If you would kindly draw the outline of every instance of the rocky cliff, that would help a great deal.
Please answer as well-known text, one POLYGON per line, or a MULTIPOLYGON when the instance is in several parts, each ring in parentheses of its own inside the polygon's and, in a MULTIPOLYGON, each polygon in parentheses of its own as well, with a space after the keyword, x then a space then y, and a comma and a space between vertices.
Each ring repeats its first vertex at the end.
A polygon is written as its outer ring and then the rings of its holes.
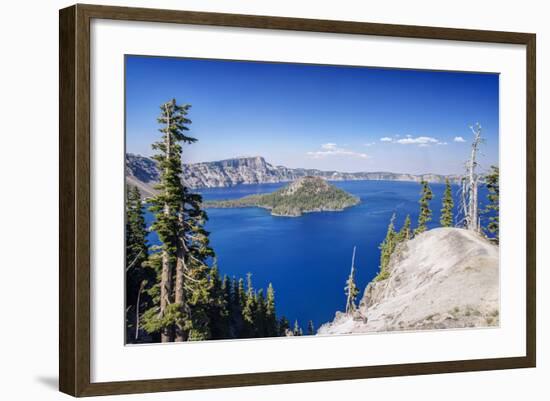
POLYGON ((368 284, 357 310, 353 315, 337 312, 334 321, 321 325, 317 334, 337 334, 410 330, 460 328, 497 326, 499 322, 499 248, 476 233, 459 228, 437 228, 426 232, 400 245, 393 254, 389 266, 389 278, 368 284))
MULTIPOLYGON (((346 180, 389 180, 418 182, 423 179, 429 182, 441 183, 445 181, 446 176, 434 174, 425 174, 419 175, 384 172, 355 172, 351 173, 334 171, 324 171, 315 169, 291 168, 280 166, 275 166, 269 163, 261 156, 254 157, 243 157, 218 161, 189 164, 184 164, 182 180, 187 187, 194 188, 228 187, 241 184, 275 183, 292 181, 307 176, 321 177, 327 180, 337 181, 346 180)), ((159 175, 155 162, 151 159, 140 155, 126 154, 126 176, 129 183, 139 187, 146 197, 154 193, 153 185, 158 179, 159 175)), ((457 180, 457 176, 448 176, 453 181, 457 180)))

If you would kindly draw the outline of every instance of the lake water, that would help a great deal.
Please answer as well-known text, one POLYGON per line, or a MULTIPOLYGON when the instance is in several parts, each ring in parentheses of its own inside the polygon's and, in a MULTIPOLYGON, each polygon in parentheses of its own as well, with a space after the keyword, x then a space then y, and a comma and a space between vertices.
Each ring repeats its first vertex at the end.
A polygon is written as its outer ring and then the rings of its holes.
MULTIPOLYGON (((410 214, 414 228, 418 217, 420 192, 421 188, 419 183, 388 181, 344 181, 331 183, 336 186, 361 198, 360 204, 340 212, 323 212, 309 213, 299 217, 274 217, 266 210, 258 208, 207 209, 209 220, 206 227, 211 233, 211 244, 217 255, 219 268, 222 274, 244 278, 248 272, 252 273, 254 288, 266 288, 269 282, 273 284, 276 294, 277 314, 286 316, 292 324, 296 318, 302 327, 306 328, 308 320, 312 320, 316 327, 333 319, 335 311, 345 308, 344 285, 349 274, 353 247, 356 246, 356 281, 360 289, 360 298, 367 283, 375 277, 379 269, 379 244, 384 238, 391 215, 395 212, 397 230, 401 227, 406 215, 410 214)), ((203 189, 199 191, 206 200, 239 198, 246 195, 271 192, 287 184, 240 185, 230 188, 203 189)), ((444 184, 430 184, 434 195, 431 205, 434 219, 427 225, 431 228, 439 225, 439 213, 444 184)), ((484 203, 487 193, 486 188, 480 188, 480 202, 484 203)), ((158 243, 156 235, 150 234, 150 243, 158 243)), ((147 211, 147 223, 151 222, 153 216, 147 211)), ((453 193, 457 192, 458 187, 453 187, 453 193)), ((459 202, 455 194, 455 206, 459 202)))

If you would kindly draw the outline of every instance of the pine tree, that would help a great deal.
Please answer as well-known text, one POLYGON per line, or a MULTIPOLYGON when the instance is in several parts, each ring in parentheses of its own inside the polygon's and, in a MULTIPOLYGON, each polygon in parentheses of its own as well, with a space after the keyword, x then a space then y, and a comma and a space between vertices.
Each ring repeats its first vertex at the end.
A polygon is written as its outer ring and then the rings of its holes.
POLYGON ((238 282, 234 276, 231 281, 231 338, 240 338, 242 330, 243 324, 242 315, 242 311, 244 303, 244 283, 241 278, 238 282))
POLYGON ((157 232, 161 244, 159 250, 161 261, 159 284, 159 300, 158 313, 151 312, 146 315, 151 321, 146 322, 146 326, 151 330, 155 328, 161 331, 161 342, 205 339, 210 337, 208 310, 210 304, 209 285, 209 267, 206 261, 215 255, 209 245, 208 232, 203 228, 208 216, 201 208, 202 199, 200 195, 191 193, 181 182, 182 166, 182 143, 191 144, 197 140, 185 134, 191 121, 186 117, 191 105, 178 105, 174 99, 161 106, 161 113, 158 121, 161 126, 159 130, 162 134, 161 140, 153 144, 153 149, 158 152, 152 157, 157 163, 160 173, 159 183, 156 187, 157 195, 152 198, 150 209, 155 214, 155 221, 151 228, 157 232))
POLYGON ((411 221, 409 214, 408 216, 407 214, 404 224, 399 232, 398 231, 397 238, 397 242, 400 243, 408 240, 412 238, 411 221))
POLYGON ((486 230, 493 235, 496 242, 498 243, 499 239, 499 166, 491 166, 491 172, 485 176, 486 184, 489 193, 487 196, 489 202, 482 214, 489 215, 489 222, 486 230))
MULTIPOLYGON (((160 342, 162 329, 165 327, 169 318, 167 315, 164 319, 159 316, 160 306, 159 308, 160 302, 162 266, 162 252, 151 252, 145 264, 154 274, 154 279, 151 280, 151 285, 146 289, 146 293, 150 300, 149 308, 144 311, 141 320, 141 326, 151 337, 153 342, 160 342)), ((156 246, 150 247, 154 251, 158 250, 156 246)))
POLYGON ((294 336, 302 336, 303 334, 301 327, 299 325, 297 320, 295 320, 293 331, 294 332, 292 332, 294 336))
POLYGON ((224 339, 229 337, 229 315, 226 298, 226 291, 225 286, 228 284, 225 276, 223 281, 220 279, 217 266, 214 265, 210 270, 209 281, 209 286, 210 304, 208 310, 208 320, 210 324, 210 333, 212 339, 224 339))
POLYGON ((256 312, 257 306, 256 299, 256 294, 252 285, 251 273, 247 273, 247 289, 245 301, 242 314, 243 320, 243 324, 242 337, 247 338, 251 338, 255 336, 256 332, 255 327, 256 312))
POLYGON ((224 275, 222 281, 222 287, 221 285, 222 292, 222 296, 225 309, 225 322, 226 326, 225 333, 225 338, 234 338, 234 327, 233 323, 234 319, 233 312, 233 305, 232 282, 227 275, 224 275))
POLYGON ((346 304, 346 313, 349 314, 353 313, 356 309, 355 300, 359 292, 359 291, 355 282, 355 255, 356 247, 354 246, 353 250, 351 267, 350 274, 347 279, 345 288, 346 298, 347 299, 346 304))
POLYGON ((427 223, 431 220, 432 212, 429 207, 429 203, 432 199, 433 195, 427 181, 423 180, 421 181, 422 189, 422 196, 419 202, 420 206, 420 212, 418 220, 418 225, 415 231, 415 235, 422 233, 427 230, 427 223))
POLYGON ((242 313, 246 304, 247 298, 247 294, 244 283, 244 279, 240 278, 238 281, 237 292, 237 300, 239 304, 242 313))
POLYGON ((308 322, 307 331, 307 335, 313 335, 315 334, 315 330, 314 325, 312 320, 309 320, 308 322))
POLYGON ((381 252, 380 257, 380 269, 378 274, 375 278, 375 281, 380 281, 388 278, 389 274, 387 270, 388 265, 392 254, 397 244, 397 235, 394 228, 395 212, 391 218, 388 227, 386 236, 384 240, 379 247, 381 252))
POLYGON ((147 267, 146 262, 148 258, 147 232, 141 200, 141 196, 138 187, 127 187, 126 208, 126 228, 125 230, 126 238, 126 320, 128 329, 127 336, 127 342, 134 342, 138 340, 139 335, 140 317, 142 310, 148 306, 151 300, 145 291, 148 286, 154 284, 155 276, 154 270, 147 267))
POLYGON ((200 340, 209 339, 211 335, 208 313, 211 305, 211 300, 209 278, 212 268, 208 266, 208 261, 216 256, 209 244, 209 233, 203 228, 207 220, 207 215, 201 208, 202 197, 200 195, 187 193, 183 211, 182 228, 180 235, 183 252, 181 279, 178 281, 178 269, 176 269, 176 290, 178 286, 178 282, 182 282, 183 290, 183 295, 181 303, 177 303, 184 314, 177 328, 181 327, 182 335, 181 342, 185 337, 185 332, 190 340, 200 340))
MULTIPOLYGON (((162 134, 161 140, 153 144, 153 149, 159 152, 152 157, 157 162, 160 172, 159 183, 156 187, 158 194, 152 198, 150 210, 155 214, 155 221, 151 228, 157 232, 161 245, 162 264, 160 288, 160 310, 159 317, 162 321, 161 342, 174 341, 175 327, 182 317, 183 289, 181 260, 183 251, 181 243, 181 225, 180 216, 182 201, 184 197, 184 189, 181 183, 181 155, 182 149, 180 143, 192 143, 197 139, 184 135, 184 131, 188 130, 187 126, 190 122, 186 117, 190 105, 179 106, 174 99, 160 106, 161 112, 157 122, 162 125, 159 130, 162 134), (174 295, 174 266, 177 270, 176 275, 177 287, 174 295)), ((179 338, 182 333, 178 333, 179 338)))
POLYGON ((446 186, 442 202, 442 207, 440 215, 440 223, 442 227, 452 227, 453 223, 453 217, 454 201, 452 195, 452 191, 450 183, 447 177, 445 181, 446 186))
POLYGON ((275 300, 275 292, 273 287, 271 283, 269 283, 267 291, 266 302, 266 336, 273 337, 278 335, 277 328, 277 322, 275 300))
POLYGON ((278 330, 279 336, 286 336, 288 331, 290 330, 290 324, 288 319, 284 316, 282 316, 279 321, 278 326, 278 330))
POLYGON ((267 306, 266 304, 266 300, 263 294, 263 289, 259 289, 256 295, 256 306, 254 322, 254 327, 255 337, 267 337, 266 322, 267 324, 266 317, 266 310, 267 306))

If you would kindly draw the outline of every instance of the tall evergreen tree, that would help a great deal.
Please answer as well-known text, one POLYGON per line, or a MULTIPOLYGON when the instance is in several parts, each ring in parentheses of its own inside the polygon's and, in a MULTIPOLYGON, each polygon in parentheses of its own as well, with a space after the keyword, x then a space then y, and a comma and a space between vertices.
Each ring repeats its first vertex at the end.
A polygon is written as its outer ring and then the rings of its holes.
POLYGON ((279 337, 280 336, 286 336, 288 331, 290 330, 290 324, 288 319, 284 316, 282 316, 279 321, 278 326, 279 337))
POLYGON ((154 279, 151 280, 151 285, 145 290, 150 300, 149 308, 145 310, 142 316, 140 324, 151 337, 153 342, 160 342, 162 329, 166 326, 167 318, 164 319, 159 316, 160 306, 160 295, 162 268, 162 256, 161 252, 157 252, 159 247, 153 245, 150 250, 154 251, 149 254, 149 257, 145 264, 154 274, 154 279))
POLYGON ((243 310, 246 304, 247 298, 247 294, 244 283, 244 279, 240 278, 238 281, 237 292, 237 299, 239 303, 241 311, 243 310))
POLYGON ((147 287, 154 283, 155 278, 155 274, 153 270, 147 267, 146 262, 148 258, 147 232, 141 200, 141 196, 138 187, 127 187, 126 206, 126 227, 125 231, 126 239, 126 320, 129 331, 127 333, 127 342, 134 342, 138 340, 139 335, 140 317, 142 310, 148 306, 150 299, 144 291, 147 287))
POLYGON ((277 328, 277 322, 275 300, 275 292, 273 287, 271 283, 269 283, 267 291, 266 302, 266 328, 267 336, 273 337, 278 335, 277 328))
POLYGON ((445 183, 446 185, 444 195, 442 201, 442 207, 440 215, 440 223, 442 227, 452 227, 453 223, 453 219, 454 201, 452 195, 452 191, 450 183, 448 178, 446 178, 445 183))
POLYGON ((486 187, 489 192, 487 196, 489 202, 484 211, 484 215, 488 215, 489 221, 486 230, 493 235, 496 242, 499 242, 499 166, 491 166, 491 171, 486 176, 486 187))
POLYGON ((312 320, 309 320, 308 322, 307 331, 307 335, 313 335, 315 334, 315 330, 314 325, 312 320))
MULTIPOLYGON (((181 183, 181 142, 192 143, 197 139, 185 135, 184 131, 188 130, 187 126, 190 122, 186 117, 190 105, 179 106, 174 99, 161 105, 161 113, 157 122, 162 126, 159 130, 162 134, 161 140, 153 144, 153 149, 159 152, 152 157, 157 162, 160 172, 159 182, 156 187, 158 194, 151 199, 150 210, 155 214, 155 221, 151 228, 157 232, 161 245, 162 264, 160 288, 160 306, 159 317, 162 321, 161 342, 174 341, 176 322, 181 329, 183 286, 183 282, 179 282, 174 295, 174 266, 178 265, 175 279, 181 281, 181 256, 182 252, 181 235, 181 207, 184 196, 184 188, 181 183)), ((177 337, 181 336, 180 329, 177 337)))
POLYGON ((233 320, 234 322, 233 307, 233 292, 232 282, 227 275, 224 275, 222 281, 222 292, 223 302, 225 306, 225 314, 226 328, 225 332, 226 338, 234 338, 234 327, 233 320))
POLYGON ((432 212, 429 206, 429 202, 433 199, 433 194, 429 186, 427 181, 423 180, 421 181, 422 189, 422 196, 419 202, 420 206, 420 212, 418 220, 418 225, 415 231, 415 235, 419 234, 427 230, 427 223, 431 220, 432 212))
POLYGON ((225 276, 223 281, 220 279, 217 266, 214 265, 210 270, 209 281, 209 286, 210 304, 208 310, 208 320, 210 324, 210 333, 212 339, 224 339, 229 337, 229 315, 226 298, 226 291, 225 286, 228 284, 225 276))
MULTIPOLYGON (((183 287, 181 302, 176 303, 184 313, 181 328, 182 334, 180 339, 176 338, 176 340, 184 341, 186 333, 188 340, 201 340, 210 338, 211 334, 208 313, 211 303, 209 277, 211 270, 207 263, 215 255, 209 243, 209 233, 203 228, 207 220, 207 215, 201 208, 202 197, 196 194, 186 193, 186 202, 182 204, 182 230, 180 234, 183 258, 181 260, 181 265, 183 269, 180 274, 181 278, 178 281, 178 267, 176 271, 176 290, 179 282, 183 287)), ((178 265, 181 258, 178 257, 178 265)))
POLYGON ((242 313, 244 302, 244 283, 242 279, 238 280, 234 277, 231 281, 231 338, 240 338, 243 326, 242 313))
POLYGON ((161 330, 161 342, 203 339, 210 337, 208 310, 210 302, 209 287, 209 267, 206 260, 215 255, 209 245, 208 233, 204 228, 207 217, 201 206, 202 199, 200 195, 191 193, 181 182, 182 166, 182 143, 191 144, 197 140, 187 135, 188 126, 191 122, 187 117, 190 105, 180 105, 174 99, 162 105, 158 123, 162 126, 159 130, 162 134, 161 140, 153 144, 153 149, 158 152, 152 157, 157 163, 160 173, 157 195, 152 198, 150 209, 156 217, 151 229, 157 232, 161 244, 159 248, 161 260, 158 313, 149 312, 148 318, 157 321, 149 321, 147 325, 150 329, 156 328, 161 330))
POLYGON ((407 214, 406 218, 402 227, 400 231, 398 232, 397 237, 397 241, 398 243, 411 239, 412 237, 411 222, 410 215, 407 214))
POLYGON ((302 336, 303 334, 303 332, 297 320, 295 320, 293 331, 294 332, 292 332, 294 336, 302 336))
POLYGON ((263 289, 259 289, 256 294, 256 306, 254 322, 254 327, 255 337, 264 337, 268 336, 266 328, 267 328, 266 310, 267 306, 266 304, 266 300, 263 294, 263 289))
POLYGON ((243 327, 242 336, 246 338, 251 338, 255 336, 256 332, 255 328, 256 318, 257 301, 256 294, 252 285, 251 273, 247 273, 247 289, 245 301, 242 314, 243 318, 243 327))
POLYGON ((379 247, 380 251, 380 269, 378 274, 375 278, 375 281, 379 281, 388 278, 389 273, 387 269, 391 256, 397 244, 397 234, 394 227, 395 217, 395 212, 390 220, 385 238, 379 247))

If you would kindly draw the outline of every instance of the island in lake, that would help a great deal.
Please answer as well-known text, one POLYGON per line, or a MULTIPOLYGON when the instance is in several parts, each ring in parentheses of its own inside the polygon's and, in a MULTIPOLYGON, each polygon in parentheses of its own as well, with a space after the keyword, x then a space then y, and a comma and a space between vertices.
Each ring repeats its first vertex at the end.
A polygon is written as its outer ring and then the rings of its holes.
POLYGON ((349 207, 354 206, 360 203, 360 199, 330 184, 325 180, 319 177, 307 176, 297 180, 282 188, 272 193, 246 196, 242 198, 230 200, 208 201, 204 203, 204 206, 210 208, 225 208, 258 207, 264 208, 270 210, 272 215, 277 216, 298 217, 304 213, 326 211, 341 211, 349 207))

